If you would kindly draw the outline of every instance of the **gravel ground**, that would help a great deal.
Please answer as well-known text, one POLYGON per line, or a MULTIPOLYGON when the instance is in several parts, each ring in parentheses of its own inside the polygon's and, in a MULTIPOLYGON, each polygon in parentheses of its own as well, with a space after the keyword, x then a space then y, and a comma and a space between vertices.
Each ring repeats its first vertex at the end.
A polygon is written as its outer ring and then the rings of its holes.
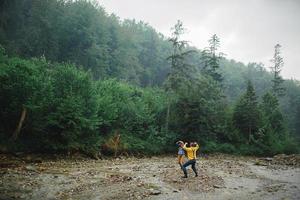
MULTIPOLYGON (((275 161, 276 157, 263 159, 259 158, 234 156, 219 154, 198 158, 197 165, 199 176, 195 178, 191 169, 189 169, 189 179, 180 178, 184 175, 176 162, 176 157, 168 156, 145 158, 126 158, 95 160, 88 159, 80 156, 70 157, 50 157, 39 155, 24 155, 14 156, 0 153, 0 199, 6 200, 13 199, 43 200, 50 199, 116 199, 120 200, 135 199, 168 199, 172 200, 197 199, 271 199, 300 199, 300 170, 298 160, 292 163, 275 161)), ((285 159, 284 155, 279 158, 285 159)))

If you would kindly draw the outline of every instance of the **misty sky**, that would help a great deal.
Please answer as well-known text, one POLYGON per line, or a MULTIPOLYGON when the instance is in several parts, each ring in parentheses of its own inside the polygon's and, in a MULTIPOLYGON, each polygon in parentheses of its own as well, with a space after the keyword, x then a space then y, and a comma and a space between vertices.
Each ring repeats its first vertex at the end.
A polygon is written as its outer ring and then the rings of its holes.
POLYGON ((268 70, 271 65, 269 60, 272 58, 275 44, 278 43, 282 45, 282 54, 285 64, 282 73, 283 77, 300 79, 300 0, 98 0, 108 13, 114 13, 122 19, 126 18, 140 20, 146 22, 152 26, 158 31, 168 36, 171 28, 179 18, 183 23, 188 31, 183 38, 190 41, 192 45, 202 49, 208 45, 207 41, 212 34, 216 33, 221 38, 221 51, 225 53, 229 59, 231 58, 245 63, 252 62, 262 62, 268 70))

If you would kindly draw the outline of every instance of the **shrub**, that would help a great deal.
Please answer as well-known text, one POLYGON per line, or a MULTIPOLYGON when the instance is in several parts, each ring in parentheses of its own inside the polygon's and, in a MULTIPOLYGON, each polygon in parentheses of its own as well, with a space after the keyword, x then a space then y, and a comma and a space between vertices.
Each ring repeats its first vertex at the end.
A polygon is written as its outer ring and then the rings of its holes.
POLYGON ((217 147, 217 151, 219 152, 231 154, 235 154, 237 152, 235 146, 231 144, 227 143, 223 143, 225 144, 218 144, 217 147))
MULTIPOLYGON (((98 141, 99 135, 96 130, 98 124, 96 116, 96 98, 94 84, 89 74, 78 69, 75 66, 66 64, 50 64, 44 59, 39 59, 25 60, 18 58, 8 58, 1 62, 0 75, 0 97, 1 107, 0 114, 1 132, 6 141, 9 139, 19 120, 22 108, 27 108, 28 111, 25 120, 19 139, 15 145, 20 142, 24 145, 17 145, 21 150, 58 151, 69 151, 87 149, 96 149, 98 145, 98 141)), ((10 149, 16 150, 15 146, 10 149)), ((8 142, 9 146, 13 146, 8 142)))
POLYGON ((203 146, 203 148, 201 148, 201 143, 200 146, 200 151, 204 152, 205 153, 210 153, 217 152, 217 150, 218 146, 216 142, 212 141, 210 141, 206 142, 203 146))
POLYGON ((262 149, 255 145, 241 144, 238 149, 239 154, 244 155, 262 155, 264 154, 262 149))

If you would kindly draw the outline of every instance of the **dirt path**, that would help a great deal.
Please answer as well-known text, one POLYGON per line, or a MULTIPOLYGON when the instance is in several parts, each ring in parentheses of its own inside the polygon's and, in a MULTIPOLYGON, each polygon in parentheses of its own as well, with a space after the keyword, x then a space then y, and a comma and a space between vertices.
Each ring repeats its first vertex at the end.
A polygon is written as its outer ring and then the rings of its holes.
POLYGON ((258 159, 223 155, 216 155, 199 159, 197 165, 199 172, 199 177, 193 177, 192 169, 189 169, 189 179, 181 179, 182 173, 174 157, 156 157, 139 159, 134 158, 103 160, 92 160, 83 158, 69 159, 53 159, 39 158, 15 157, 4 155, 0 155, 1 160, 0 167, 0 199, 6 200, 13 199, 31 199, 35 200, 44 199, 116 199, 120 200, 131 199, 148 199, 152 200, 161 199, 179 200, 190 199, 283 199, 300 199, 300 168, 290 166, 264 163, 265 166, 255 165, 258 159))

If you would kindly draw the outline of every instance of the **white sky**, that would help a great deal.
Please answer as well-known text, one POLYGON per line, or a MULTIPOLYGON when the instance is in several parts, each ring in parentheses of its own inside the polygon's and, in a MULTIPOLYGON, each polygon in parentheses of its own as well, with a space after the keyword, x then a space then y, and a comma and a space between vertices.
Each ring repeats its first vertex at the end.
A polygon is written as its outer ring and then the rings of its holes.
POLYGON ((225 53, 229 59, 231 58, 245 63, 252 62, 260 62, 264 63, 266 68, 271 67, 270 59, 272 58, 275 44, 278 43, 282 45, 282 54, 285 64, 282 72, 283 78, 294 78, 300 80, 300 0, 98 0, 108 13, 114 13, 122 19, 132 19, 141 20, 152 26, 158 31, 168 36, 170 33, 170 29, 176 22, 179 18, 183 22, 185 27, 188 31, 185 36, 185 39, 191 42, 191 45, 202 49, 208 45, 207 41, 213 34, 217 34, 221 40, 221 51, 225 53))

